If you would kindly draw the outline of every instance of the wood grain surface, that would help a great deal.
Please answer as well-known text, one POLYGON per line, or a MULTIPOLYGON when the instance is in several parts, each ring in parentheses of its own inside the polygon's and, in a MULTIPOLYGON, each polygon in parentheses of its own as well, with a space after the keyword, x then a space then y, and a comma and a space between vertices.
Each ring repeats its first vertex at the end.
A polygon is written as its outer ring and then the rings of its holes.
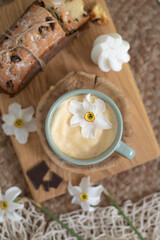
MULTIPOLYGON (((159 148, 139 93, 134 79, 128 64, 124 64, 122 72, 116 73, 112 71, 108 73, 102 73, 92 62, 90 58, 90 54, 93 42, 96 37, 101 34, 114 32, 116 31, 105 4, 105 0, 100 0, 106 10, 110 20, 109 24, 102 26, 97 26, 90 22, 90 27, 86 34, 75 40, 62 50, 47 66, 45 71, 37 75, 26 89, 22 91, 19 95, 12 99, 4 95, 0 95, 0 108, 3 113, 7 113, 9 104, 16 102, 20 103, 24 108, 32 105, 36 108, 41 97, 51 85, 55 85, 60 79, 70 72, 83 70, 89 73, 93 73, 99 76, 107 78, 123 91, 123 93, 128 99, 132 113, 134 128, 134 134, 129 138, 127 143, 136 150, 136 155, 133 161, 129 161, 122 157, 120 159, 119 163, 113 167, 95 174, 94 173, 90 174, 93 182, 144 163, 153 159, 159 155, 159 148)), ((21 165, 28 184, 34 199, 41 202, 59 195, 65 193, 66 189, 66 182, 62 183, 57 190, 52 189, 49 193, 45 192, 41 186, 39 190, 36 191, 26 176, 26 171, 42 160, 46 160, 53 171, 57 172, 60 176, 65 176, 74 183, 78 183, 83 174, 71 174, 51 163, 44 151, 40 143, 37 133, 32 134, 30 134, 28 143, 25 145, 21 145, 16 141, 14 137, 11 137, 12 142, 15 149, 21 165)), ((1 33, 15 21, 32 1, 30 0, 18 0, 10 4, 0 12, 0 31, 1 33)), ((95 2, 90 0, 85 2, 89 5, 95 2)))

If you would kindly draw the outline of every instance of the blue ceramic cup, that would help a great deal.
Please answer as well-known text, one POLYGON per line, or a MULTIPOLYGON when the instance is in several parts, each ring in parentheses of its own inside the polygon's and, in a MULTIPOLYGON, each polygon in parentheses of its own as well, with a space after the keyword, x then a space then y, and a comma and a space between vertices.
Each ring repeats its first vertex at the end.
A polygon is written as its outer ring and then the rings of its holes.
POLYGON ((49 111, 46 119, 45 126, 46 137, 50 147, 58 156, 66 161, 66 162, 77 165, 88 165, 95 164, 102 161, 107 158, 114 152, 116 152, 122 155, 130 160, 135 156, 135 151, 130 147, 123 142, 121 141, 123 130, 123 122, 121 113, 116 104, 106 95, 98 91, 90 89, 79 89, 67 93, 62 96, 55 101, 51 107, 49 111), (118 124, 117 135, 114 142, 113 143, 105 152, 96 157, 90 159, 82 160, 73 158, 66 155, 58 149, 53 140, 51 134, 51 125, 53 116, 56 111, 62 102, 68 98, 79 94, 89 94, 89 93, 96 96, 100 98, 110 105, 114 111, 116 115, 118 124))

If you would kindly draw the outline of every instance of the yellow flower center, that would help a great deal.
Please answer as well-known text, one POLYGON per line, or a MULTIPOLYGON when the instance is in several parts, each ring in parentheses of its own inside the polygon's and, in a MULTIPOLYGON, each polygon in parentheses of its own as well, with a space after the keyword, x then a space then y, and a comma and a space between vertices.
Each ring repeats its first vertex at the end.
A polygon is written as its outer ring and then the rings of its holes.
POLYGON ((88 194, 84 193, 81 193, 80 196, 79 196, 81 201, 86 202, 88 199, 88 194))
POLYGON ((87 112, 84 116, 85 120, 89 122, 93 122, 95 120, 95 116, 93 112, 87 112))
POLYGON ((23 126, 24 122, 23 120, 19 118, 20 119, 16 119, 14 123, 14 124, 17 128, 21 128, 23 126))
POLYGON ((0 204, 0 206, 2 210, 6 210, 8 207, 8 205, 6 201, 1 201, 0 204))

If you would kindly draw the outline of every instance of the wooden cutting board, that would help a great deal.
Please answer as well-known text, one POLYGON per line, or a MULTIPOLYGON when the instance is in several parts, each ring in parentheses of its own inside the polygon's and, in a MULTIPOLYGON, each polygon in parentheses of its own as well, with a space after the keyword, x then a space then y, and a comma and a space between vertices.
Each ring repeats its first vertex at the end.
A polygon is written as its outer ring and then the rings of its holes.
MULTIPOLYGON (((4 95, 0 95, 0 109, 2 113, 8 113, 8 107, 11 103, 16 102, 20 103, 24 108, 33 105, 35 109, 41 97, 51 85, 53 85, 71 71, 85 71, 89 73, 93 73, 99 76, 109 79, 119 87, 128 99, 132 113, 134 128, 134 134, 126 142, 136 150, 136 155, 134 159, 130 161, 122 157, 119 158, 119 162, 115 166, 102 171, 90 174, 92 181, 98 181, 99 180, 126 170, 149 161, 159 156, 159 147, 155 137, 145 109, 143 104, 133 76, 131 72, 129 64, 123 65, 123 70, 117 73, 112 71, 108 73, 104 73, 99 70, 97 66, 92 63, 90 56, 92 45, 94 40, 98 35, 116 32, 116 30, 105 4, 105 0, 99 0, 104 7, 109 17, 109 24, 102 26, 98 26, 90 22, 90 28, 85 34, 78 39, 76 39, 61 51, 47 66, 44 72, 38 74, 29 85, 17 96, 13 98, 4 95)), ((30 134, 28 143, 24 145, 19 144, 14 137, 11 137, 12 142, 18 157, 26 179, 34 199, 41 202, 65 193, 67 184, 65 181, 55 190, 53 189, 48 193, 44 191, 42 185, 37 191, 32 185, 26 175, 27 170, 28 170, 43 160, 45 160, 52 170, 56 172, 64 178, 64 179, 69 180, 73 183, 78 183, 80 179, 83 175, 70 173, 59 167, 49 160, 40 143, 37 133, 30 134)), ((5 6, 0 8, 0 34, 15 21, 19 17, 32 1, 30 0, 15 0, 15 1, 5 6)), ((88 6, 94 3, 96 1, 86 0, 88 6)))

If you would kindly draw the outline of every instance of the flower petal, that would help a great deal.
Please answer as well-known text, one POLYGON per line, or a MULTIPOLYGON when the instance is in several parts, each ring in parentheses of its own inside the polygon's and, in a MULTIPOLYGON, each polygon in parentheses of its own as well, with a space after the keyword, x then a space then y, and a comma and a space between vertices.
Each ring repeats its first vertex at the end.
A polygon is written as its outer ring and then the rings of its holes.
POLYGON ((18 215, 18 214, 14 212, 10 213, 11 212, 6 212, 6 217, 12 221, 19 221, 23 218, 22 217, 18 215))
POLYGON ((95 208, 90 206, 89 208, 89 212, 94 212, 95 210, 95 208))
POLYGON ((13 203, 15 202, 10 202, 8 206, 8 207, 7 211, 12 212, 18 209, 20 209, 24 208, 24 205, 23 204, 13 203))
POLYGON ((85 98, 86 98, 89 103, 90 101, 91 94, 87 94, 85 98))
POLYGON ((105 102, 103 100, 99 99, 95 99, 95 101, 94 105, 96 106, 96 110, 95 111, 96 115, 99 114, 103 114, 101 113, 105 112, 105 102))
POLYGON ((70 126, 72 127, 81 126, 81 122, 83 122, 83 121, 82 117, 78 114, 76 114, 71 118, 70 122, 70 126))
POLYGON ((68 187, 68 191, 70 194, 71 195, 77 197, 79 197, 80 193, 82 192, 80 187, 76 186, 72 186, 70 182, 69 181, 68 187))
POLYGON ((80 124, 80 125, 82 128, 87 126, 88 124, 88 122, 84 119, 83 119, 80 124))
POLYGON ((20 118, 21 116, 21 111, 22 113, 21 106, 21 105, 17 103, 14 103, 9 106, 8 110, 10 114, 15 116, 16 118, 20 118))
POLYGON ((2 128, 5 134, 8 136, 14 135, 14 133, 15 127, 13 125, 9 125, 5 123, 3 125, 2 123, 2 128))
POLYGON ((87 123, 87 125, 83 127, 82 126, 81 133, 84 138, 92 139, 95 139, 96 134, 97 130, 97 129, 93 123, 87 123))
POLYGON ((112 125, 105 115, 97 115, 95 119, 95 124, 97 128, 102 129, 111 129, 112 127, 112 125))
POLYGON ((77 197, 73 197, 72 202, 72 204, 81 204, 81 200, 77 197))
POLYGON ((99 204, 100 202, 100 197, 96 197, 92 198, 89 196, 88 201, 89 204, 93 206, 95 206, 99 204))
POLYGON ((14 133, 18 142, 22 144, 26 144, 28 139, 28 134, 29 136, 28 130, 24 127, 20 128, 15 128, 14 133))
POLYGON ((2 117, 2 119, 5 123, 9 125, 13 125, 16 119, 14 115, 8 114, 4 114, 2 117))
POLYGON ((16 199, 17 196, 21 194, 21 189, 15 186, 13 187, 12 187, 6 190, 4 198, 7 202, 10 202, 16 199))
POLYGON ((4 215, 5 211, 0 209, 0 222, 3 222, 4 220, 4 215))
POLYGON ((32 118, 31 121, 30 121, 26 123, 25 122, 25 126, 29 132, 33 132, 37 131, 36 119, 34 118, 32 118))
POLYGON ((34 106, 31 106, 27 108, 22 110, 22 119, 25 121, 23 122, 27 122, 31 121, 33 115, 35 111, 33 107, 34 106))
POLYGON ((3 200, 3 196, 1 191, 1 187, 0 189, 0 200, 3 200))
POLYGON ((88 112, 92 112, 92 103, 90 101, 90 95, 92 94, 87 94, 85 98, 84 99, 83 103, 82 103, 84 110, 85 108, 85 113, 88 112))
POLYGON ((76 100, 72 100, 69 105, 69 109, 70 113, 75 114, 84 112, 83 111, 83 109, 82 102, 80 102, 76 100))
POLYGON ((81 206, 84 211, 89 211, 90 207, 90 206, 88 202, 82 202, 81 200, 81 206))
POLYGON ((81 180, 79 187, 80 187, 83 193, 88 193, 88 189, 90 186, 90 177, 83 177, 81 180))
POLYGON ((103 192, 104 188, 102 185, 98 185, 100 186, 90 187, 88 189, 88 193, 89 197, 93 198, 98 197, 100 197, 101 193, 103 192))

